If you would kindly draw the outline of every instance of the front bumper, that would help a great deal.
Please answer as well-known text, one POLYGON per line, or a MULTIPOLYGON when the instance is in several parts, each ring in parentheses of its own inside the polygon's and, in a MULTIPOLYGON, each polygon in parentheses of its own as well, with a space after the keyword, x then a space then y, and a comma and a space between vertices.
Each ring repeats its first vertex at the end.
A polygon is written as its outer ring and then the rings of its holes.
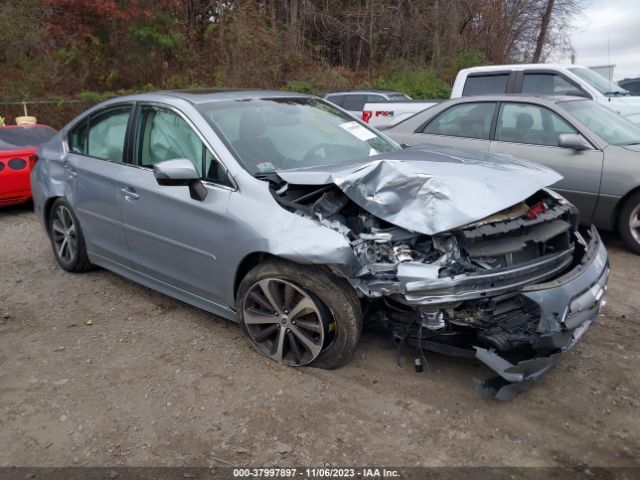
POLYGON ((544 375, 555 366, 563 355, 576 344, 597 318, 604 303, 604 296, 607 286, 609 272, 607 252, 595 228, 591 227, 588 233, 588 239, 583 256, 579 264, 563 275, 551 281, 525 286, 520 293, 538 306, 540 311, 540 320, 537 328, 535 341, 532 346, 536 352, 543 352, 521 361, 512 363, 494 350, 475 346, 475 356, 499 375, 478 384, 478 391, 501 400, 508 400, 544 375))

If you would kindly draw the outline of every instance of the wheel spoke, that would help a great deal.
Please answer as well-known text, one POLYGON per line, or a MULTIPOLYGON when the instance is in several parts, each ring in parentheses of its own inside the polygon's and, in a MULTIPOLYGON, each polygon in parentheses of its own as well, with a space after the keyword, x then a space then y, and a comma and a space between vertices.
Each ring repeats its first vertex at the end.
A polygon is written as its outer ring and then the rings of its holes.
POLYGON ((276 325, 272 325, 272 326, 266 328, 259 332, 254 338, 257 342, 262 342, 266 340, 275 333, 277 332, 281 329, 280 326, 276 325))
POLYGON ((291 331, 296 337, 303 345, 312 355, 314 358, 319 352, 322 346, 317 344, 310 338, 307 335, 304 331, 297 328, 296 326, 292 325, 291 327, 291 331))
POLYGON ((296 326, 316 333, 320 333, 322 330, 322 328, 319 322, 305 319, 297 319, 295 324, 296 326))
POLYGON ((63 260, 66 260, 66 256, 65 254, 68 241, 68 237, 64 237, 63 241, 61 242, 59 247, 58 254, 63 260))
POLYGON ((288 317, 292 320, 299 316, 302 312, 306 312, 307 310, 314 311, 316 307, 313 301, 308 297, 303 297, 292 309, 289 313, 288 317))
POLYGON ((64 234, 66 230, 65 229, 62 225, 58 218, 57 218, 53 220, 52 225, 52 230, 57 233, 62 234, 64 234))
POLYGON ((263 308, 267 311, 273 313, 274 309, 273 308, 265 297, 254 289, 249 294, 249 298, 256 302, 257 303, 263 308))
POLYGON ((295 358, 297 364, 300 364, 302 361, 302 353, 299 346, 295 336, 289 331, 287 334, 288 341, 295 358))
POLYGON ((75 258, 76 248, 76 242, 74 238, 69 238, 67 244, 67 248, 69 255, 69 260, 71 260, 75 258))
POLYGON ((634 218, 630 220, 629 224, 632 229, 640 228, 640 218, 634 218))
POLYGON ((285 333, 283 328, 279 328, 279 331, 277 340, 274 344, 272 350, 272 355, 274 359, 280 362, 283 360, 284 344, 285 333))
POLYGON ((244 319, 245 323, 249 325, 268 324, 273 324, 278 322, 278 317, 270 313, 261 312, 253 308, 250 308, 244 311, 244 319))
POLYGON ((295 291, 293 287, 285 283, 284 287, 284 291, 283 308, 286 310, 290 310, 292 305, 293 297, 295 291))
POLYGON ((279 300, 278 295, 275 291, 275 289, 271 288, 273 282, 267 279, 259 282, 259 285, 263 294, 271 306, 274 312, 277 312, 277 314, 282 315, 283 313, 281 306, 281 302, 277 300, 279 300))
POLYGON ((66 209, 61 206, 59 206, 57 212, 57 216, 61 223, 66 230, 69 226, 67 217, 66 213, 66 209))

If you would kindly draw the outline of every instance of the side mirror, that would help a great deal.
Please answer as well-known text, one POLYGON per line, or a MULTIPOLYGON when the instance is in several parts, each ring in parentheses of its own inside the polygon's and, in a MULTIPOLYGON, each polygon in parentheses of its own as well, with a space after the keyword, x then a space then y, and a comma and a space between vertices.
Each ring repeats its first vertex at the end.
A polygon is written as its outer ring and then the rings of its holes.
POLYGON ((192 162, 186 158, 177 159, 160 162, 154 165, 153 170, 154 176, 158 184, 162 186, 188 186, 191 198, 195 200, 203 201, 206 197, 208 192, 206 188, 200 180, 200 177, 192 162))
POLYGON ((574 150, 579 151, 590 149, 592 148, 587 141, 579 134, 560 134, 558 140, 558 146, 565 148, 570 148, 574 150))

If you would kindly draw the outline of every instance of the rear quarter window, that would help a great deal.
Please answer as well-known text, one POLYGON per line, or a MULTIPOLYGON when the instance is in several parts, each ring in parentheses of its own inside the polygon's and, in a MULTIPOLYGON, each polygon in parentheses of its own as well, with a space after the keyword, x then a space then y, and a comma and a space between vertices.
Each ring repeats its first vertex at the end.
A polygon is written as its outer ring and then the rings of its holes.
POLYGON ((366 95, 361 95, 358 94, 354 95, 349 95, 345 96, 344 102, 342 106, 345 110, 352 111, 362 111, 367 100, 368 96, 366 95))
POLYGON ((68 147, 70 152, 76 153, 82 155, 87 155, 88 140, 88 118, 83 120, 70 131, 68 135, 67 141, 68 147))
POLYGON ((332 103, 341 107, 343 106, 344 99, 344 95, 331 95, 327 96, 326 100, 332 103))
POLYGON ((508 72, 503 74, 479 75, 468 76, 465 83, 462 95, 467 96, 491 94, 501 94, 506 93, 509 76, 508 72))

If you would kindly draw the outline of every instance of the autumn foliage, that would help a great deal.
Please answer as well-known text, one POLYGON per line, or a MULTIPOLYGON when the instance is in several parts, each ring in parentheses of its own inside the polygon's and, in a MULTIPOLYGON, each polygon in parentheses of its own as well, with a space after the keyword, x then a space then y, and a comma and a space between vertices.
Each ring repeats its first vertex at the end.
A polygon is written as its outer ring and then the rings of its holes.
POLYGON ((475 64, 528 60, 538 45, 543 57, 562 46, 563 32, 560 28, 574 11, 579 0, 438 0, 3 0, 0 4, 0 60, 2 75, 0 94, 3 100, 43 98, 97 98, 105 92, 195 87, 250 87, 283 88, 313 92, 366 85, 402 88, 417 96, 445 96, 457 69, 475 64), (548 33, 540 37, 544 17, 548 33))

